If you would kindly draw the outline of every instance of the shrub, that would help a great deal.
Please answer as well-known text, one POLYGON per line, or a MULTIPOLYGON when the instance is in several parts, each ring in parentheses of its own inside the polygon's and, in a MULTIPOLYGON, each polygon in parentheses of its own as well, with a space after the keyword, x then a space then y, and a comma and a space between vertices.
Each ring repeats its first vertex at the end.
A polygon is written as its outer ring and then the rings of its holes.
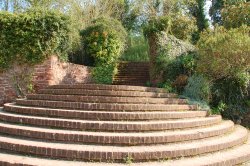
POLYGON ((172 24, 171 22, 171 18, 168 16, 163 16, 161 17, 160 17, 149 20, 148 24, 143 27, 143 31, 145 36, 147 37, 151 37, 149 36, 154 35, 158 33, 163 31, 168 32, 170 29, 172 24))
POLYGON ((207 31, 201 34, 201 37, 198 43, 199 52, 198 69, 201 73, 203 73, 207 76, 215 80, 223 78, 237 78, 240 73, 244 73, 249 70, 250 66, 250 40, 249 36, 250 28, 246 26, 242 26, 241 28, 227 30, 222 27, 216 27, 215 31, 209 32, 207 31))
POLYGON ((120 22, 114 19, 110 18, 98 18, 92 22, 92 25, 81 31, 82 41, 83 46, 84 56, 93 61, 93 65, 97 66, 93 71, 93 75, 94 79, 99 83, 112 83, 112 79, 114 72, 116 68, 116 64, 117 60, 120 56, 125 47, 126 41, 126 37, 127 33, 120 22))
POLYGON ((227 28, 237 28, 245 24, 245 25, 250 26, 250 2, 239 2, 233 5, 227 5, 223 8, 222 12, 222 16, 223 26, 225 26, 227 28))
POLYGON ((93 78, 95 82, 95 83, 108 84, 112 84, 113 79, 112 81, 113 76, 116 72, 116 68, 115 64, 110 64, 106 65, 99 65, 94 68, 93 67, 92 74, 93 78))
POLYGON ((191 76, 195 71, 196 70, 196 66, 197 56, 195 52, 187 52, 189 53, 185 53, 180 56, 176 57, 170 57, 167 55, 163 54, 159 54, 156 61, 156 72, 164 71, 163 72, 163 80, 165 81, 169 81, 173 83, 175 82, 179 75, 191 76))
POLYGON ((196 22, 194 18, 190 18, 190 17, 183 15, 177 15, 172 18, 172 22, 171 31, 174 36, 179 39, 183 40, 187 40, 191 41, 192 37, 192 33, 193 35, 198 29, 196 25, 196 22))
POLYGON ((247 109, 246 103, 247 97, 247 88, 249 85, 250 76, 249 78, 250 64, 250 41, 249 34, 250 30, 248 26, 243 26, 236 29, 230 29, 228 30, 222 27, 218 27, 212 32, 205 32, 201 34, 200 42, 199 40, 198 44, 199 50, 198 71, 208 77, 213 82, 212 91, 212 100, 211 105, 216 108, 221 103, 225 103, 226 107, 224 112, 222 113, 224 116, 234 120, 240 117, 247 109))
POLYGON ((0 12, 0 70, 6 69, 11 66, 14 62, 32 64, 36 64, 41 62, 46 59, 49 55, 54 54, 58 55, 62 59, 67 59, 67 52, 71 49, 70 32, 70 21, 68 17, 61 13, 53 11, 43 11, 37 10, 35 11, 29 11, 24 13, 16 14, 5 12, 0 12))
POLYGON ((183 95, 196 101, 199 101, 208 103, 211 95, 211 89, 210 91, 211 86, 209 81, 204 77, 201 75, 195 74, 188 78, 188 83, 184 90, 183 95))

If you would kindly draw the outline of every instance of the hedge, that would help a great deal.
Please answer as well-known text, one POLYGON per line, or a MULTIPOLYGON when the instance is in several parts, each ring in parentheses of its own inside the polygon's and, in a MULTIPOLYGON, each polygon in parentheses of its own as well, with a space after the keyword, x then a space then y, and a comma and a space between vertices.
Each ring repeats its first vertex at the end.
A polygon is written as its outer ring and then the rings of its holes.
POLYGON ((39 63, 43 61, 50 55, 54 54, 58 55, 62 59, 66 59, 67 53, 71 46, 70 37, 70 19, 65 15, 61 13, 54 11, 28 11, 28 12, 16 14, 7 12, 0 12, 0 71, 9 68, 15 62, 29 64, 35 64, 39 63))

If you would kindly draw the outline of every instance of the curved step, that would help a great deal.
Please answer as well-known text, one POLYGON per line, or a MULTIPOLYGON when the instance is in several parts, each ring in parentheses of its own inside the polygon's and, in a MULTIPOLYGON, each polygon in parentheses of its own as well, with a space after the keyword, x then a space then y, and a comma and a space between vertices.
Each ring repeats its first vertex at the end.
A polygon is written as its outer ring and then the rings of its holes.
POLYGON ((180 111, 162 112, 164 111, 156 112, 158 111, 150 112, 119 112, 97 111, 74 110, 58 109, 47 108, 35 107, 31 107, 21 106, 13 104, 5 104, 4 106, 4 110, 8 112, 16 113, 21 114, 36 115, 50 117, 55 117, 72 118, 76 119, 95 120, 131 120, 135 121, 150 120, 158 120, 177 119, 188 118, 203 117, 207 116, 207 111, 180 111))
POLYGON ((167 158, 174 158, 186 156, 191 156, 220 150, 225 149, 244 143, 247 139, 248 134, 247 130, 241 127, 237 126, 232 133, 221 136, 203 139, 202 140, 192 141, 175 144, 162 145, 146 146, 129 146, 125 147, 111 146, 85 145, 74 144, 52 143, 45 142, 32 140, 23 140, 6 136, 0 136, 0 148, 6 150, 14 152, 24 153, 24 154, 41 156, 53 158, 62 158, 72 160, 82 160, 105 161, 121 161, 129 155, 135 161, 153 160, 157 160, 167 158))
POLYGON ((53 129, 33 127, 27 126, 23 126, 12 124, 0 123, 0 133, 8 134, 9 135, 25 137, 35 139, 47 140, 54 141, 61 141, 65 143, 88 143, 99 144, 104 145, 102 144, 119 145, 139 145, 156 144, 160 144, 174 142, 186 141, 200 139, 224 134, 232 131, 234 127, 234 123, 230 121, 225 121, 210 127, 197 128, 193 129, 181 130, 171 130, 159 132, 137 133, 118 133, 96 132, 72 131, 53 129))
POLYGON ((161 92, 163 93, 167 91, 161 88, 146 87, 142 86, 135 86, 117 85, 113 85, 95 84, 63 84, 61 85, 56 85, 50 86, 47 88, 45 89, 80 89, 97 90, 102 90, 119 91, 131 91, 148 92, 161 92))
POLYGON ((59 108, 75 109, 92 110, 98 110, 119 111, 168 111, 189 110, 197 110, 199 106, 195 105, 183 105, 177 104, 173 105, 153 104, 128 104, 118 103, 120 104, 114 103, 95 103, 75 102, 58 101, 40 100, 35 100, 17 99, 16 102, 18 105, 31 106, 38 106, 42 107, 59 108))
POLYGON ((6 122, 18 123, 31 125, 42 126, 69 129, 85 130, 104 131, 119 131, 123 132, 138 131, 156 131, 174 129, 179 129, 190 128, 200 126, 206 126, 214 124, 221 122, 221 116, 214 116, 203 118, 182 119, 178 120, 158 121, 100 121, 80 120, 64 119, 54 118, 50 118, 34 116, 22 115, 4 112, 5 111, 0 111, 0 120, 6 122))
MULTIPOLYGON (((233 166, 244 163, 250 160, 250 137, 245 144, 221 151, 207 154, 201 156, 197 156, 187 157, 175 160, 165 160, 154 162, 134 163, 128 165, 131 166, 233 166)), ((56 166, 54 165, 63 166, 111 166, 111 163, 95 162, 86 162, 58 160, 39 158, 28 156, 24 156, 13 154, 0 153, 0 164, 10 166, 24 165, 27 166, 56 166)), ((129 164, 116 163, 112 163, 112 166, 126 166, 129 164)), ((247 166, 250 164, 244 164, 241 166, 247 166)))
POLYGON ((43 89, 39 91, 39 94, 43 94, 66 95, 76 95, 95 96, 114 96, 119 97, 117 96, 128 97, 157 97, 166 98, 173 97, 177 97, 177 95, 176 94, 168 93, 149 92, 131 91, 118 91, 100 90, 95 90, 77 89, 43 89))
POLYGON ((186 99, 168 98, 155 98, 129 97, 117 97, 97 96, 89 96, 69 95, 60 95, 40 94, 29 94, 28 96, 27 94, 27 99, 34 100, 44 100, 63 101, 73 101, 77 102, 102 103, 124 103, 131 104, 133 103, 138 104, 136 103, 145 104, 187 104, 187 100, 186 99))

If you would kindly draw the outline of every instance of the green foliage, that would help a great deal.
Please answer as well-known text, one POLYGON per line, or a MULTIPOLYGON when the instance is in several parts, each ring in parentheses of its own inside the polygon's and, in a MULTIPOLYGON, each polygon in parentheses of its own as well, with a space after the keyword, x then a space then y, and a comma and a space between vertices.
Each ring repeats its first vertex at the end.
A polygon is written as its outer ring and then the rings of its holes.
POLYGON ((97 66, 92 69, 92 75, 95 82, 95 83, 106 84, 112 84, 113 79, 113 75, 114 76, 116 72, 116 68, 115 64, 102 64, 97 66))
POLYGON ((249 36, 250 28, 245 26, 237 29, 233 29, 227 30, 222 27, 216 27, 215 31, 202 33, 201 36, 199 43, 198 41, 199 53, 198 70, 202 73, 211 78, 215 80, 223 78, 235 78, 249 70, 250 66, 250 40, 249 36))
POLYGON ((175 59, 163 61, 161 62, 165 65, 164 72, 164 80, 169 80, 173 82, 174 82, 177 77, 177 76, 181 75, 185 75, 190 76, 195 72, 196 68, 196 66, 197 56, 195 52, 190 52, 177 57, 175 59))
POLYGON ((164 31, 168 32, 170 30, 172 22, 171 24, 171 18, 168 16, 163 16, 161 17, 154 18, 150 20, 149 20, 148 24, 144 26, 143 31, 145 36, 149 37, 150 36, 154 34, 156 34, 162 31, 164 31))
POLYGON ((245 25, 250 26, 250 2, 243 2, 233 5, 226 5, 224 9, 222 10, 222 14, 223 26, 227 28, 237 28, 245 24, 245 25))
POLYGON ((166 90, 166 92, 171 92, 172 93, 177 91, 173 88, 173 87, 171 82, 169 81, 165 81, 167 82, 159 83, 157 85, 158 88, 162 88, 166 90))
POLYGON ((180 14, 179 15, 173 16, 172 21, 171 31, 174 36, 179 39, 183 40, 187 40, 191 41, 192 35, 194 33, 197 31, 197 27, 195 19, 192 17, 187 16, 180 14))
POLYGON ((183 95, 196 101, 200 101, 208 103, 210 99, 211 93, 211 87, 210 83, 204 76, 195 74, 188 78, 188 84, 185 88, 183 95))
POLYGON ((193 105, 198 105, 199 108, 203 110, 207 110, 207 111, 211 110, 210 107, 207 102, 203 101, 198 101, 191 98, 189 98, 185 96, 182 97, 188 99, 188 104, 193 105))
POLYGON ((208 19, 206 18, 205 11, 205 4, 206 0, 197 0, 197 2, 198 6, 197 11, 195 15, 197 16, 195 16, 197 20, 197 24, 199 32, 203 31, 203 30, 208 28, 209 26, 208 19))
POLYGON ((124 158, 124 162, 129 165, 133 163, 133 157, 130 155, 128 155, 128 156, 124 158))
POLYGON ((82 40, 83 46, 84 56, 91 58, 95 59, 94 60, 95 65, 106 63, 104 64, 110 64, 116 61, 119 57, 122 51, 124 50, 126 39, 127 34, 125 30, 119 21, 116 20, 111 18, 100 18, 95 20, 94 20, 92 25, 81 31, 82 40))
POLYGON ((0 12, 0 71, 9 67, 15 62, 19 63, 36 64, 41 62, 51 55, 54 54, 58 55, 62 59, 67 59, 67 51, 69 51, 71 47, 70 34, 70 28, 69 30, 70 21, 68 17, 58 12, 50 11, 43 11, 40 10, 36 11, 31 11, 19 14, 14 14, 6 12, 0 12))
POLYGON ((143 61, 149 61, 148 50, 148 44, 144 37, 140 35, 141 36, 130 36, 128 41, 128 46, 126 50, 125 50, 123 55, 122 55, 120 59, 124 61, 131 61, 136 62, 143 61))
POLYGON ((212 90, 212 100, 211 105, 216 108, 220 105, 220 101, 226 104, 225 111, 221 112, 224 116, 234 120, 242 116, 247 109, 246 103, 247 97, 247 88, 249 87, 250 81, 249 68, 250 70, 250 40, 249 35, 250 29, 246 26, 241 26, 243 27, 228 30, 222 27, 218 27, 212 32, 206 32, 202 33, 200 41, 198 43, 199 50, 198 71, 203 74, 207 76, 213 83, 212 90))
POLYGON ((217 24, 221 24, 222 20, 221 22, 221 11, 224 6, 224 0, 212 0, 212 5, 210 9, 209 10, 209 14, 211 18, 214 25, 217 24))
POLYGON ((216 115, 223 113, 226 109, 227 108, 226 104, 220 101, 217 107, 211 109, 211 113, 214 114, 218 114, 216 115))
POLYGON ((83 47, 84 55, 88 59, 92 58, 96 67, 93 71, 93 76, 97 83, 111 84, 114 72, 116 68, 116 63, 121 54, 124 49, 127 35, 126 31, 123 27, 120 22, 114 19, 110 18, 102 18, 95 19, 92 23, 92 25, 81 31, 83 47))

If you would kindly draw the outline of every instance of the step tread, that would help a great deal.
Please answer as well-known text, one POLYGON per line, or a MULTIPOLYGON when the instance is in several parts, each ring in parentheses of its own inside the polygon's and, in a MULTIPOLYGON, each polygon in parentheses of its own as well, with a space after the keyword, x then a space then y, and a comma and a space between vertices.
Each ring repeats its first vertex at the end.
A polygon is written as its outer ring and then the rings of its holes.
MULTIPOLYGON (((234 126, 234 123, 231 121, 223 121, 222 123, 216 124, 212 126, 202 127, 198 127, 194 129, 176 130, 172 130, 153 132, 146 132, 142 133, 138 132, 123 133, 103 132, 82 131, 66 130, 37 127, 24 125, 20 125, 7 123, 0 122, 0 126, 1 128, 5 128, 21 130, 37 132, 41 132, 55 134, 63 134, 74 135, 72 134, 79 135, 85 135, 102 136, 123 137, 154 137, 171 136, 175 135, 178 136, 192 134, 202 134, 206 132, 216 131, 219 130, 226 129, 230 128, 234 126)), ((2 132, 4 131, 0 131, 0 133, 2 132)))
POLYGON ((71 129, 84 130, 107 131, 125 132, 134 131, 157 131, 170 129, 174 129, 191 128, 199 126, 205 126, 215 124, 221 122, 221 116, 214 116, 203 118, 194 118, 170 120, 166 120, 134 121, 107 121, 99 120, 101 121, 95 120, 82 120, 68 119, 45 117, 38 116, 24 115, 17 114, 4 112, 5 111, 0 111, 0 119, 5 122, 19 123, 40 126, 44 126, 58 128, 71 129))
POLYGON ((203 117, 183 119, 169 120, 155 121, 151 120, 153 121, 103 121, 85 120, 67 119, 56 118, 48 117, 44 117, 28 115, 24 115, 12 113, 9 113, 2 110, 0 110, 0 115, 5 115, 14 117, 25 118, 43 119, 50 120, 68 121, 77 122, 93 123, 97 123, 104 124, 104 123, 111 124, 136 124, 140 125, 147 124, 158 124, 173 123, 177 123, 184 122, 182 123, 195 122, 193 121, 198 122, 206 120, 221 119, 221 116, 219 115, 207 117, 203 117))
MULTIPOLYGON (((109 153, 107 152, 116 153, 127 153, 131 154, 150 153, 165 151, 163 152, 170 152, 184 150, 189 150, 207 147, 214 147, 218 150, 231 147, 231 146, 235 146, 246 140, 248 135, 248 131, 244 128, 240 126, 236 126, 234 131, 228 134, 221 136, 217 136, 209 138, 198 140, 189 141, 178 143, 174 143, 157 145, 135 146, 121 146, 123 147, 118 146, 96 145, 85 145, 61 143, 55 143, 47 142, 36 140, 31 140, 19 139, 14 137, 8 136, 4 136, 0 135, 0 147, 2 143, 3 144, 19 145, 31 147, 39 147, 53 149, 61 149, 75 151, 81 151, 96 152, 109 153)), ((208 153, 211 148, 208 149, 208 153)), ((206 153, 205 151, 202 153, 206 153)))
POLYGON ((56 108, 63 108, 78 109, 95 110, 99 110, 120 111, 166 111, 187 110, 195 110, 199 109, 197 105, 181 104, 152 104, 132 103, 128 103, 130 104, 124 103, 90 103, 84 102, 66 101, 62 101, 42 100, 35 100, 21 99, 17 99, 16 102, 18 105, 31 106, 38 106, 56 108))
POLYGON ((161 120, 172 119, 181 119, 186 118, 201 117, 205 117, 209 114, 206 110, 196 111, 146 111, 148 112, 136 111, 132 112, 132 111, 125 112, 121 111, 103 111, 99 110, 97 111, 93 110, 89 111, 89 110, 60 109, 41 107, 30 107, 26 106, 16 105, 13 103, 8 103, 4 105, 4 110, 8 112, 12 112, 20 114, 37 115, 41 116, 60 117, 71 119, 73 118, 78 119, 85 119, 106 120, 132 120, 136 121, 147 120, 151 120, 153 119, 158 120, 163 119, 161 120))
POLYGON ((40 94, 56 94, 60 93, 67 94, 72 94, 72 93, 84 95, 91 96, 89 95, 102 96, 106 95, 123 96, 132 96, 157 97, 177 97, 177 94, 170 93, 164 92, 150 92, 132 91, 117 90, 113 91, 101 90, 96 90, 78 89, 53 89, 45 88, 47 89, 43 89, 38 92, 40 94))
POLYGON ((47 87, 46 89, 61 89, 65 88, 72 89, 76 88, 77 89, 86 89, 86 88, 90 90, 96 89, 96 90, 100 89, 101 90, 111 90, 116 91, 114 90, 127 91, 145 91, 162 92, 166 92, 166 90, 161 88, 150 87, 140 86, 136 86, 128 85, 130 86, 124 85, 113 85, 95 84, 62 84, 60 85, 55 85, 47 87))
MULTIPOLYGON (((227 166, 231 166, 246 162, 250 160, 250 134, 248 140, 245 144, 228 149, 221 151, 202 155, 193 157, 186 157, 179 159, 175 160, 159 161, 153 162, 137 163, 133 163, 129 165, 132 166, 187 166, 216 166, 220 165, 227 166)), ((57 165, 64 166, 127 166, 127 164, 117 163, 90 162, 57 160, 41 158, 29 156, 25 156, 14 154, 9 154, 0 152, 0 165, 2 161, 3 162, 11 164, 22 164, 32 166, 53 166, 57 165)))
POLYGON ((99 102, 116 102, 120 102, 129 104, 130 103, 143 103, 158 104, 156 103, 163 104, 169 104, 177 102, 182 102, 180 103, 186 104, 187 103, 187 99, 171 98, 156 98, 138 97, 127 97, 101 96, 88 96, 70 95, 62 95, 44 94, 28 94, 26 99, 37 100, 35 99, 40 100, 38 99, 45 100, 47 99, 57 101, 59 100, 64 101, 80 101, 99 102))

